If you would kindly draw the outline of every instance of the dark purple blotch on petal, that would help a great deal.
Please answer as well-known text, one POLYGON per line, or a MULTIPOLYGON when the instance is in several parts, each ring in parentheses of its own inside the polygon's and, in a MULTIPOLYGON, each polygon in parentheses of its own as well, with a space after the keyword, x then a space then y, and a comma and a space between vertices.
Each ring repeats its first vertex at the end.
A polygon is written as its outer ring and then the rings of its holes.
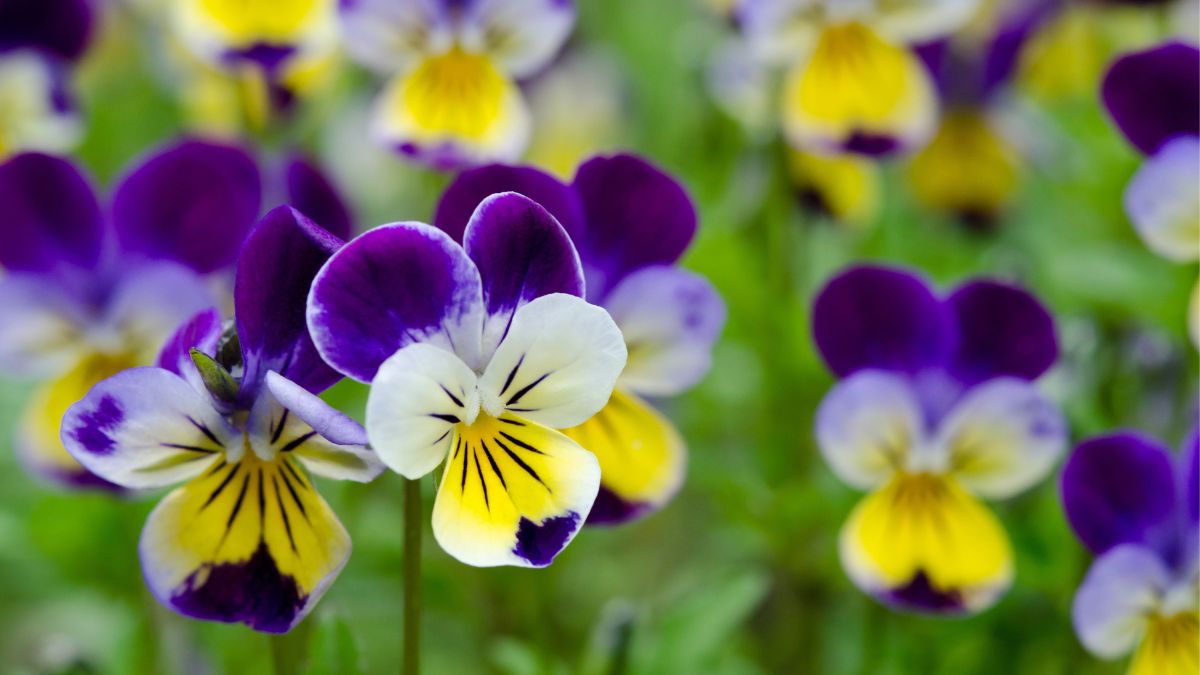
POLYGON ((73 61, 82 56, 90 40, 93 24, 93 6, 89 0, 0 0, 0 52, 12 49, 26 48, 37 49, 60 58, 73 61))
POLYGON ((1200 135, 1200 50, 1193 46, 1177 42, 1171 42, 1160 46, 1126 55, 1116 61, 1105 76, 1101 92, 1103 101, 1115 123, 1130 142, 1144 154, 1153 155, 1167 140, 1180 135, 1200 135))
POLYGON ((105 233, 101 210, 91 185, 76 167, 66 160, 42 154, 29 153, 19 155, 0 165, 0 240, 0 266, 12 271, 48 272, 63 264, 92 269, 99 261, 105 233))
POLYGON ((814 340, 829 369, 842 378, 864 367, 915 373, 929 367, 943 365, 956 341, 954 322, 942 303, 921 279, 903 270, 872 266, 858 266, 835 276, 816 296, 812 317, 814 340))
POLYGON ((1086 440, 1076 448, 1066 463, 1061 480, 1062 499, 1067 518, 1077 536, 1090 550, 1099 555, 1120 544, 1133 543, 1162 544, 1167 537, 1162 530, 1170 528, 1176 504, 1173 469, 1168 451, 1156 441, 1132 432, 1121 432, 1086 440))
POLYGON ((579 515, 569 511, 566 515, 547 518, 539 524, 525 518, 521 519, 517 534, 517 543, 512 553, 526 560, 535 567, 544 567, 550 564, 558 553, 565 547, 569 539, 577 530, 580 524, 579 515))
POLYGON ((516 192, 536 202, 553 215, 573 239, 581 232, 583 220, 582 207, 574 191, 555 177, 536 168, 495 164, 463 171, 446 189, 436 208, 433 224, 461 243, 467 226, 479 204, 490 195, 505 192, 516 192))
POLYGON ((243 623, 256 630, 271 633, 285 633, 291 628, 298 614, 303 611, 307 599, 294 579, 281 573, 269 553, 265 544, 261 542, 254 554, 246 562, 208 565, 189 576, 180 588, 169 598, 169 603, 182 614, 193 618, 230 623, 243 623))
POLYGON ((116 447, 115 441, 109 434, 124 421, 124 411, 116 399, 106 394, 98 401, 93 409, 79 413, 77 426, 70 432, 78 443, 89 452, 96 455, 109 455, 116 447))
POLYGON ((214 272, 233 263, 246 236, 256 222, 262 202, 261 178, 256 163, 246 151, 236 146, 190 140, 175 144, 154 153, 125 176, 116 189, 112 205, 113 223, 122 247, 129 252, 181 262, 202 273, 214 272))
POLYGON ((331 180, 310 160, 302 154, 296 153, 289 158, 285 170, 285 178, 288 198, 287 203, 335 236, 345 240, 353 236, 353 215, 331 180))
POLYGON ((856 131, 843 143, 842 148, 844 152, 873 157, 882 157, 894 153, 900 149, 900 143, 895 137, 856 131))
POLYGON ((487 197, 479 206, 466 231, 465 246, 468 255, 477 266, 482 282, 486 310, 492 315, 512 312, 520 305, 547 294, 564 293, 581 297, 584 291, 582 272, 577 254, 570 238, 554 217, 536 202, 520 194, 510 192, 487 197))
POLYGON ((947 614, 954 614, 966 611, 960 591, 955 590, 947 591, 936 589, 923 571, 919 571, 905 586, 888 591, 881 595, 881 600, 890 605, 901 608, 930 613, 947 614))
POLYGON ((1053 317, 1034 296, 1017 287, 993 281, 976 281, 965 284, 950 295, 946 302, 957 323, 958 348, 950 364, 951 371, 967 386, 1004 375, 1033 381, 1051 367, 1058 358, 1058 347, 1053 317))
POLYGON ((255 396, 267 371, 275 371, 312 392, 321 392, 340 379, 340 375, 322 361, 308 332, 306 321, 306 303, 313 279, 330 256, 342 246, 341 241, 291 207, 281 205, 268 213, 249 236, 238 260, 234 292, 235 315, 245 371, 241 391, 250 401, 255 396))
POLYGON ((588 300, 597 303, 602 302, 607 293, 632 272, 650 265, 675 263, 690 245, 697 228, 697 213, 689 196, 681 184, 659 168, 633 155, 619 154, 608 157, 595 157, 583 163, 578 170, 573 185, 582 203, 586 226, 575 240, 587 277, 588 300))
POLYGON ((651 504, 638 502, 629 502, 619 497, 606 487, 601 486, 585 524, 589 526, 610 526, 622 524, 635 519, 649 512, 653 508, 651 504))

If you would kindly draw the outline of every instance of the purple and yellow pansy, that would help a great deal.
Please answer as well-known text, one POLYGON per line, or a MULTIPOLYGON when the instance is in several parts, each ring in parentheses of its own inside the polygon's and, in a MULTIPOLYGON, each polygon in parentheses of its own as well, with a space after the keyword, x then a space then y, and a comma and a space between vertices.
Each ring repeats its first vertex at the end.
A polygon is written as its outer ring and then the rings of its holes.
POLYGON ((1200 440, 1194 430, 1187 438, 1180 453, 1174 456, 1162 443, 1135 432, 1123 431, 1088 439, 1075 448, 1064 469, 1061 482, 1063 504, 1070 524, 1082 543, 1097 556, 1075 596, 1072 615, 1077 636, 1090 653, 1105 659, 1117 659, 1133 653, 1128 672, 1132 675, 1189 675, 1200 670, 1200 496, 1197 477, 1200 466, 1200 440))
POLYGON ((16 428, 15 446, 24 463, 36 473, 68 486, 111 485, 84 470, 61 446, 58 430, 63 413, 97 382, 127 368, 151 364, 164 341, 183 320, 218 301, 208 277, 229 267, 259 214, 264 190, 286 192, 294 202, 345 235, 349 232, 349 215, 327 180, 300 156, 291 156, 277 181, 272 174, 262 174, 252 157, 239 147, 187 140, 155 150, 127 171, 114 188, 111 203, 103 206, 87 178, 67 160, 40 154, 21 154, 0 166, 0 226, 6 241, 0 260, 7 273, 0 280, 0 373, 42 381, 16 428))
MULTIPOLYGON (((1125 210, 1136 231, 1148 248, 1168 260, 1191 264, 1200 259, 1200 49, 1190 43, 1170 42, 1165 44, 1123 56, 1112 64, 1103 81, 1101 94, 1104 104, 1116 125, 1132 145, 1148 158, 1130 182, 1124 196, 1125 210)), ((1200 286, 1199 282, 1193 290, 1189 311, 1188 328, 1194 343, 1200 346, 1200 286)))
POLYGON ((567 232, 543 206, 511 191, 465 206, 472 211, 458 242, 436 227, 414 222, 388 224, 359 236, 330 259, 314 281, 308 308, 309 328, 324 360, 346 376, 371 384, 366 410, 367 435, 384 464, 413 481, 444 464, 433 512, 433 535, 446 552, 471 566, 546 566, 570 542, 590 513, 599 488, 600 470, 595 457, 559 430, 579 425, 603 408, 627 359, 619 329, 605 311, 584 301, 584 272, 567 232))
POLYGON ((249 235, 237 261, 234 332, 226 330, 216 309, 202 310, 178 329, 165 345, 156 366, 127 369, 99 383, 63 417, 61 438, 70 454, 99 477, 131 490, 157 488, 185 482, 156 505, 143 528, 139 550, 145 580, 156 599, 183 615, 206 620, 243 623, 261 632, 287 632, 311 610, 349 558, 350 538, 307 474, 368 483, 384 469, 368 448, 364 429, 315 395, 342 378, 319 358, 305 325, 305 305, 312 278, 342 242, 291 207, 279 207, 266 215, 249 235))
POLYGON ((582 164, 570 186, 535 168, 494 165, 463 172, 446 191, 438 207, 433 223, 456 240, 463 240, 474 207, 496 192, 514 191, 535 200, 556 217, 578 249, 588 301, 607 309, 624 336, 629 358, 609 402, 594 417, 564 432, 598 457, 602 484, 588 520, 589 524, 618 524, 662 507, 683 484, 687 449, 677 429, 643 398, 679 395, 697 383, 709 369, 712 348, 725 320, 725 306, 706 278, 676 266, 696 233, 696 212, 684 188, 668 174, 636 156, 622 154, 592 158, 582 164))
POLYGON ((526 149, 531 133, 531 114, 515 81, 535 74, 549 63, 568 36, 576 18, 572 0, 344 0, 340 6, 346 49, 354 59, 390 78, 378 100, 372 129, 377 140, 405 155, 438 168, 447 169, 493 161, 514 161, 526 149))
POLYGON ((81 137, 83 129, 69 85, 69 69, 84 53, 90 41, 93 30, 95 7, 87 0, 3 0, 0 4, 0 159, 26 151, 63 152, 73 147, 81 137))
POLYGON ((968 21, 977 7, 977 0, 869 0, 858 2, 835 0, 745 0, 738 9, 739 21, 748 40, 766 59, 790 65, 783 87, 781 113, 783 132, 792 147, 823 153, 851 152, 875 156, 919 146, 933 134, 937 119, 937 96, 930 75, 909 47, 945 36, 968 21))
POLYGON ((1036 388, 1034 381, 1056 362, 1058 351, 1053 318, 1036 298, 1012 284, 974 279, 940 298, 923 280, 901 269, 859 265, 837 275, 818 293, 813 310, 813 333, 820 355, 840 381, 826 396, 816 413, 816 437, 820 450, 833 472, 850 486, 870 491, 852 511, 839 536, 842 565, 855 585, 885 603, 899 608, 932 613, 971 613, 990 607, 1006 591, 1014 575, 1012 549, 1002 524, 980 498, 1007 499, 1029 488, 1047 475, 1065 447, 1067 432, 1060 410, 1036 388))

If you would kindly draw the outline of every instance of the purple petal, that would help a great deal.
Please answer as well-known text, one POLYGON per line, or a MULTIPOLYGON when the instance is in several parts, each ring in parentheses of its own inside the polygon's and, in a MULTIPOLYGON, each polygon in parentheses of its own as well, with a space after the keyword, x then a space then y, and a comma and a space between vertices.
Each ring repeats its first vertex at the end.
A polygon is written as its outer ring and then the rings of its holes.
POLYGON ((4 238, 0 250, 0 266, 13 271, 47 272, 63 263, 88 268, 94 267, 99 262, 104 236, 103 219, 93 190, 86 178, 71 163, 58 158, 40 154, 22 154, 0 165, 0 237, 4 238))
POLYGON ((179 327, 167 341, 160 352, 157 363, 159 367, 186 378, 195 370, 189 351, 193 348, 210 356, 215 355, 223 329, 220 313, 216 308, 210 308, 199 312, 179 327))
POLYGON ((273 372, 267 374, 266 381, 267 386, 279 404, 298 417, 322 437, 334 444, 366 446, 368 441, 365 429, 357 422, 348 416, 332 407, 317 396, 279 374, 273 372))
POLYGON ((1184 511, 1192 528, 1200 522, 1200 429, 1194 428, 1188 435, 1183 445, 1179 462, 1179 468, 1181 484, 1181 494, 1185 500, 1184 511))
POLYGON ((581 526, 579 515, 570 511, 564 515, 547 518, 539 524, 525 518, 521 518, 516 537, 518 542, 513 550, 515 555, 526 560, 533 567, 547 567, 564 548, 581 526))
POLYGON ((1131 143, 1146 155, 1153 154, 1170 138, 1180 135, 1200 135, 1200 50, 1193 46, 1177 42, 1171 42, 1160 46, 1126 55, 1115 62, 1106 74, 1102 87, 1103 102, 1117 125, 1131 143))
POLYGON ((959 339, 957 352, 951 361, 951 370, 968 386, 994 377, 1009 376, 1030 380, 1036 379, 1054 364, 1059 354, 1053 317, 1034 296, 1019 288, 993 281, 976 281, 965 284, 952 293, 946 302, 957 322, 959 339))
POLYGON ((445 191, 436 208, 433 224, 461 243, 467 225, 479 204, 488 196, 503 192, 516 192, 529 198, 551 213, 573 239, 584 229, 582 207, 574 191, 554 176, 534 168, 494 164, 462 172, 445 191))
POLYGON ((595 157, 580 166, 574 181, 585 215, 586 229, 574 239, 588 275, 588 298, 597 303, 627 275, 645 266, 675 263, 690 244, 697 228, 697 215, 690 197, 677 181, 653 165, 635 156, 621 154, 608 157, 595 157))
POLYGON ((68 60, 76 60, 82 55, 90 40, 93 24, 93 4, 87 0, 0 0, 0 52, 17 48, 35 48, 68 60))
POLYGON ((314 282, 308 303, 308 326, 324 360, 345 375, 368 383, 384 361, 405 345, 430 341, 471 360, 477 359, 481 317, 481 284, 478 271, 461 247, 439 230, 420 223, 395 223, 372 230, 351 241, 326 263, 314 282))
POLYGON ((577 253, 569 237, 552 215, 535 202, 519 194, 509 192, 486 197, 476 210, 464 234, 466 252, 478 269, 482 284, 484 306, 486 310, 485 333, 490 339, 485 347, 485 354, 502 339, 517 308, 538 297, 554 293, 563 293, 582 297, 584 292, 583 274, 577 253))
POLYGON ((118 330, 130 343, 144 345, 152 350, 160 348, 179 326, 198 312, 216 305, 217 300, 205 280, 189 268, 171 262, 125 263, 121 270, 108 304, 105 320, 109 326, 118 330))
POLYGON ((352 214, 330 179, 323 174, 317 166, 301 153, 295 153, 289 159, 285 168, 288 200, 289 204, 336 237, 344 240, 352 237, 354 228, 352 214))
POLYGON ((197 141, 183 141, 156 152, 137 166, 120 181, 113 199, 113 221, 121 244, 128 251, 182 262, 203 273, 212 272, 233 264, 244 239, 256 221, 261 206, 262 188, 258 169, 251 156, 238 147, 197 141))
POLYGON ((1170 521, 1175 505, 1174 477, 1168 450, 1155 441, 1132 432, 1122 432, 1087 440, 1077 447, 1067 462, 1061 480, 1062 496, 1067 518, 1080 540, 1098 555, 1122 543, 1147 543, 1161 536, 1160 530, 1170 521))
POLYGON ((241 393, 249 399, 254 396, 267 371, 275 371, 313 392, 320 392, 340 379, 340 375, 322 361, 308 332, 305 315, 307 299, 314 277, 331 255, 341 247, 342 242, 291 207, 281 206, 268 213, 249 236, 238 260, 235 287, 235 315, 245 368, 241 393))
POLYGON ((859 266, 843 272, 831 280, 819 293, 814 303, 812 317, 815 342, 828 367, 840 378, 867 367, 916 373, 924 368, 943 364, 955 343, 954 319, 927 285, 919 278, 905 271, 881 267, 859 266))

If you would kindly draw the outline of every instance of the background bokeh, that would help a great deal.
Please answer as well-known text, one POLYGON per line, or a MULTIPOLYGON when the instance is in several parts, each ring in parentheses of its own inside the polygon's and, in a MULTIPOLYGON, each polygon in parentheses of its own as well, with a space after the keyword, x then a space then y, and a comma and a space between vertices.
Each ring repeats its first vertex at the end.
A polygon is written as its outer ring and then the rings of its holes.
MULTIPOLYGON (((1016 499, 995 506, 1014 542, 1018 573, 1012 590, 994 609, 968 619, 934 619, 892 613, 854 589, 837 563, 836 534, 858 495, 835 479, 816 452, 811 427, 814 408, 832 382, 813 349, 808 327, 810 298, 831 273, 854 260, 884 260, 916 267, 943 286, 977 274, 1019 280, 1043 298, 1057 316, 1064 356, 1044 384, 1064 407, 1075 439, 1118 427, 1137 427, 1176 445, 1193 418, 1198 362, 1185 330, 1185 310, 1197 270, 1158 259, 1136 237, 1120 204, 1124 186, 1142 159, 1107 121, 1094 92, 1101 68, 1115 50, 1151 42, 1165 30, 1155 18, 1132 13, 1107 17, 1078 64, 1065 64, 1085 86, 1050 96, 1017 83, 1010 106, 1027 159, 1016 204, 991 228, 981 231, 916 206, 905 184, 903 161, 885 165, 881 211, 866 226, 850 229, 806 211, 788 179, 784 149, 772 135, 750 131, 715 106, 706 83, 709 60, 734 32, 718 12, 687 0, 584 0, 572 46, 605 62, 617 84, 590 94, 604 109, 593 133, 604 149, 633 148, 680 176, 697 200, 703 226, 684 264, 710 277, 729 305, 729 321, 710 374, 697 389, 666 406, 691 447, 688 477, 682 493, 661 513, 619 529, 587 529, 547 570, 471 569, 442 553, 426 527, 423 566, 425 673, 439 674, 732 675, 767 673, 1026 673, 1119 673, 1124 664, 1099 662, 1081 650, 1070 624, 1069 602, 1090 560, 1064 523, 1055 477, 1016 499)), ((325 481, 320 488, 355 539, 351 561, 310 619, 280 646, 243 627, 189 622, 158 606, 144 589, 136 556, 137 533, 154 500, 63 493, 34 481, 18 466, 9 446, 14 421, 32 386, 4 380, 0 389, 0 673, 267 673, 272 648, 309 649, 308 673, 395 673, 401 632, 401 480, 391 472, 367 486, 325 481)), ((78 77, 89 130, 77 155, 102 185, 148 147, 186 131, 179 102, 129 12, 112 11, 78 77)), ((261 137, 267 153, 299 139, 329 166, 357 209, 359 229, 394 220, 427 219, 446 177, 408 166, 369 146, 363 133, 372 80, 348 65, 332 89, 310 102, 285 134, 261 137)), ((361 419, 364 388, 343 383, 328 398, 361 419)), ((425 479, 426 513, 433 502, 433 478, 425 479)))

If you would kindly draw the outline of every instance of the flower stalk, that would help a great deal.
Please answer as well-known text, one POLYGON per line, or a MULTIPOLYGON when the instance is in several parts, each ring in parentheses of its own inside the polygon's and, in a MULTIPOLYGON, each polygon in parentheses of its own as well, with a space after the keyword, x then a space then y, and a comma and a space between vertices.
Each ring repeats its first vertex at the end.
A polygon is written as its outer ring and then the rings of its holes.
POLYGON ((411 480, 405 479, 404 484, 404 550, 403 573, 404 606, 403 641, 403 665, 402 674, 407 675, 417 675, 420 671, 420 616, 421 610, 420 581, 422 518, 421 486, 419 479, 411 480))

